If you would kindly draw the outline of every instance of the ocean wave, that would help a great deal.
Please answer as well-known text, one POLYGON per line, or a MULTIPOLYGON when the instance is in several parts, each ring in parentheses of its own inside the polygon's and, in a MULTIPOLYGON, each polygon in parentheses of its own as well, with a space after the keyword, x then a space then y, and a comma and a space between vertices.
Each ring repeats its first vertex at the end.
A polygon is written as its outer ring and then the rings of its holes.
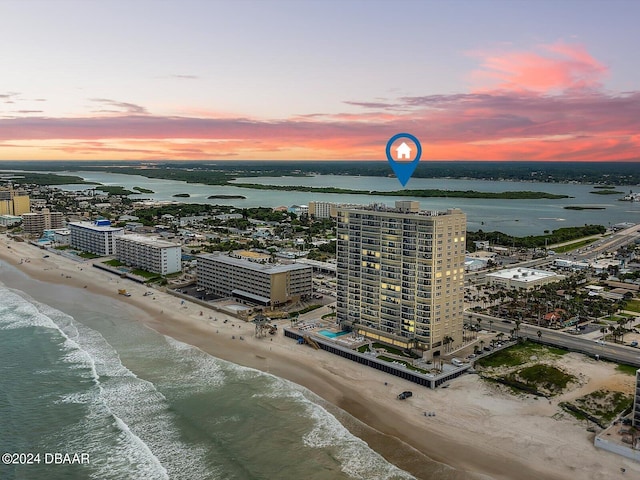
POLYGON ((321 399, 304 387, 272 375, 265 374, 272 378, 268 391, 254 394, 253 397, 283 398, 292 399, 303 407, 305 417, 313 420, 313 428, 302 437, 303 443, 308 447, 318 449, 330 449, 334 457, 339 460, 342 472, 355 479, 370 480, 415 479, 413 476, 388 462, 380 455, 369 447, 366 442, 354 435, 333 415, 320 405, 321 399))
POLYGON ((338 420, 319 404, 307 399, 305 405, 309 417, 313 419, 314 423, 313 429, 303 437, 304 445, 314 448, 333 448, 335 456, 340 460, 343 472, 354 478, 366 480, 415 479, 413 476, 388 462, 380 455, 371 449, 364 441, 350 433, 338 420))
POLYGON ((204 352, 198 348, 180 341, 168 336, 164 336, 165 341, 170 348, 169 352, 163 349, 162 354, 166 359, 169 354, 174 371, 170 372, 170 376, 177 376, 180 380, 180 388, 190 395, 194 393, 211 390, 213 386, 218 388, 224 385, 226 377, 225 373, 221 365, 223 361, 204 352))
POLYGON ((188 446, 181 441, 165 398, 152 383, 139 378, 122 364, 117 352, 99 332, 74 321, 72 317, 47 305, 37 302, 22 292, 6 290, 0 307, 0 328, 14 328, 43 327, 56 330, 60 338, 61 358, 67 369, 83 371, 79 376, 90 379, 92 386, 88 391, 59 395, 55 403, 71 403, 85 405, 88 415, 60 430, 57 441, 73 451, 92 451, 92 479, 122 478, 158 480, 172 478, 206 479, 212 477, 204 465, 205 449, 188 446), (112 444, 107 446, 110 437, 112 444))

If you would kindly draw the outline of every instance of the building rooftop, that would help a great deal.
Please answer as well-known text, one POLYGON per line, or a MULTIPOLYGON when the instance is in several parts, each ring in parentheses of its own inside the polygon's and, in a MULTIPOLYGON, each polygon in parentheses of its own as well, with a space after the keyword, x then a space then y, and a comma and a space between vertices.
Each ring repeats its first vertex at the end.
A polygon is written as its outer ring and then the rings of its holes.
POLYGON ((181 244, 167 241, 154 236, 148 236, 133 234, 126 234, 117 238, 117 240, 124 240, 147 244, 162 248, 181 247, 181 244))
POLYGON ((97 225, 93 222, 79 221, 81 222, 71 222, 67 225, 71 226, 75 226, 92 230, 97 231, 107 232, 122 231, 123 229, 118 227, 114 227, 105 225, 97 225))
POLYGON ((219 254, 214 253, 210 254, 203 254, 195 256, 198 258, 205 258, 224 263, 270 274, 274 274, 289 271, 305 269, 311 269, 311 266, 297 263, 289 264, 281 264, 259 263, 244 259, 232 257, 224 254, 219 254))
POLYGON ((369 211, 383 213, 405 214, 413 216, 417 215, 424 216, 434 216, 458 214, 463 214, 462 210, 455 208, 450 208, 445 211, 419 210, 419 202, 413 201, 396 201, 395 206, 392 207, 385 204, 372 204, 364 206, 354 206, 338 207, 339 210, 344 211, 369 211))
POLYGON ((521 268, 517 268, 507 269, 488 274, 486 275, 493 278, 513 279, 517 279, 517 280, 525 283, 558 276, 556 273, 548 271, 519 267, 521 268))

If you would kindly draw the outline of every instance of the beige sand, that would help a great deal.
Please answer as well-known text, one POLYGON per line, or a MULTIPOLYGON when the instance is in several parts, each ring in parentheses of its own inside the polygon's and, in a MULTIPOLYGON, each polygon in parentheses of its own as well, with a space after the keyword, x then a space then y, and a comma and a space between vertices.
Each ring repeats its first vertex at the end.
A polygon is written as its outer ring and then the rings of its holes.
POLYGON ((630 392, 633 378, 617 373, 610 364, 596 362, 576 354, 563 356, 564 368, 582 376, 585 385, 550 402, 529 397, 517 398, 483 382, 477 376, 468 375, 453 381, 448 389, 430 390, 321 351, 298 345, 280 334, 275 337, 257 338, 253 337, 253 326, 229 317, 227 325, 222 322, 225 316, 188 302, 183 306, 176 297, 153 290, 153 296, 142 296, 149 289, 130 281, 121 279, 92 267, 90 262, 79 263, 53 254, 44 259, 45 252, 29 244, 15 242, 2 235, 0 239, 0 258, 41 280, 82 288, 129 304, 135 317, 157 331, 200 348, 220 358, 275 374, 304 386, 373 428, 357 432, 369 445, 395 464, 421 478, 427 478, 433 467, 426 467, 423 455, 452 466, 459 471, 474 472, 486 478, 505 479, 570 479, 639 478, 640 464, 593 448, 593 437, 579 421, 559 413, 558 401, 579 396, 607 385, 622 386, 630 392), (414 396, 406 401, 397 401, 396 394, 407 389, 413 390, 414 396), (117 288, 126 288, 133 296, 125 297, 117 294, 117 288), (435 412, 436 416, 424 417, 425 412, 435 412))

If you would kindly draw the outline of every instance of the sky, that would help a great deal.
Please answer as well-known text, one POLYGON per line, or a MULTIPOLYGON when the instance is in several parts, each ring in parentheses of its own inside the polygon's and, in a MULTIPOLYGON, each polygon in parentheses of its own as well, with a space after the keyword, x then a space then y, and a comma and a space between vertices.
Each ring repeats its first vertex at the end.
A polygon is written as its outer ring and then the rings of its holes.
POLYGON ((0 0, 0 160, 292 160, 384 160, 386 140, 398 133, 410 133, 421 141, 424 160, 640 161, 640 0, 461 0, 439 1, 417 0, 292 0, 288 1, 162 0, 0 0))

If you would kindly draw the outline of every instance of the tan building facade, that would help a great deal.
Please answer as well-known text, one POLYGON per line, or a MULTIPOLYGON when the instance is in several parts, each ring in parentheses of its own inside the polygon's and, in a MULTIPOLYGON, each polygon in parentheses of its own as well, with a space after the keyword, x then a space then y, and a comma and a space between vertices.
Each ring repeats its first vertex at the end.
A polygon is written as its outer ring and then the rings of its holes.
POLYGON ((267 306, 275 306, 300 299, 312 295, 312 266, 297 264, 276 265, 260 263, 223 254, 204 254, 197 256, 197 286, 221 297, 234 297, 254 303, 267 306))
POLYGON ((60 212, 51 212, 47 209, 44 209, 40 212, 22 214, 23 226, 25 232, 34 235, 41 235, 45 230, 52 229, 58 229, 64 227, 64 215, 60 212))
POLYGON ((6 188, 4 189, 0 189, 0 215, 14 215, 19 216, 25 213, 30 213, 30 202, 29 195, 24 192, 13 190, 13 188, 6 188))
POLYGON ((369 338, 404 348, 421 348, 427 356, 442 353, 452 346, 461 345, 463 329, 464 268, 466 225, 466 215, 458 209, 436 212, 419 211, 419 203, 402 201, 393 208, 378 205, 359 209, 339 209, 337 231, 337 318, 340 323, 369 338))

